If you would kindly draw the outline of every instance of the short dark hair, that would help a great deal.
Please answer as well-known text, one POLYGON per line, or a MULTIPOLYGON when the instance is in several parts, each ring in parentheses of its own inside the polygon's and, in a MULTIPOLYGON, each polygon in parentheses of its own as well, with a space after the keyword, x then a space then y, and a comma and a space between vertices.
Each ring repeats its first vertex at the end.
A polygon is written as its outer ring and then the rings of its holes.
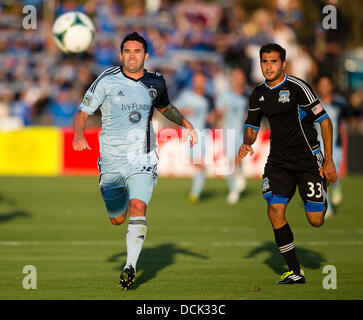
POLYGON ((322 78, 327 78, 333 85, 333 80, 332 76, 328 73, 322 73, 320 74, 315 78, 313 82, 315 86, 317 85, 322 78))
POLYGON ((269 43, 262 46, 259 53, 260 57, 260 61, 262 58, 262 54, 265 53, 275 52, 279 52, 281 61, 284 62, 286 59, 286 50, 282 47, 279 45, 275 43, 269 43))
POLYGON ((126 36, 121 43, 120 49, 121 51, 122 52, 124 45, 127 41, 136 41, 140 42, 143 46, 146 54, 147 52, 148 46, 146 40, 140 35, 136 32, 133 32, 127 35, 126 36))

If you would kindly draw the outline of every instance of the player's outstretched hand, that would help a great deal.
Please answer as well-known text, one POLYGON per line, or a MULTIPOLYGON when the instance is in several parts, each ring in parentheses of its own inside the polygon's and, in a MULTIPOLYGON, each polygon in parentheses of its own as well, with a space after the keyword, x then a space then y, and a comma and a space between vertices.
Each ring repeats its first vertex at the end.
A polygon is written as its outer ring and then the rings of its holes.
POLYGON ((244 158, 249 152, 251 157, 254 153, 253 149, 250 145, 244 144, 239 148, 238 156, 239 154, 239 157, 244 158))
POLYGON ((82 138, 74 138, 72 145, 74 150, 77 151, 81 151, 86 149, 91 150, 91 149, 88 144, 85 138, 84 137, 82 138))
POLYGON ((325 176, 329 183, 335 183, 337 180, 337 175, 335 165, 333 161, 334 160, 329 160, 325 159, 322 167, 320 171, 320 175, 323 179, 325 176))
POLYGON ((183 141, 186 142, 189 138, 190 143, 190 147, 192 147, 196 144, 198 143, 198 136, 194 128, 191 129, 187 128, 189 129, 185 129, 183 135, 183 141))

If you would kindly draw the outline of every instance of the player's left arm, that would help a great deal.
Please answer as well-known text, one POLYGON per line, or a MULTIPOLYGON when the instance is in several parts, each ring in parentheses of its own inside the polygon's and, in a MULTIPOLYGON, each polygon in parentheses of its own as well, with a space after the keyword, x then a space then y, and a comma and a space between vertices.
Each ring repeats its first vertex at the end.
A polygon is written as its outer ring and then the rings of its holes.
POLYGON ((323 177, 325 176, 330 183, 335 183, 337 179, 337 176, 334 162, 332 156, 333 149, 332 148, 333 128, 332 123, 326 111, 315 94, 310 86, 305 82, 301 80, 294 81, 298 83, 297 90, 297 101, 299 105, 307 114, 313 121, 320 124, 321 130, 324 146, 324 161, 322 167, 319 174, 323 177))
POLYGON ((181 126, 187 129, 184 133, 184 137, 186 138, 189 136, 191 137, 190 144, 190 146, 192 146, 198 142, 198 137, 196 132, 195 131, 193 126, 183 115, 174 105, 170 103, 166 106, 157 108, 161 114, 169 120, 180 126, 181 126))
POLYGON ((333 151, 332 144, 333 132, 333 128, 332 123, 329 117, 328 117, 323 120, 320 123, 322 137, 324 145, 324 160, 323 165, 320 171, 320 175, 323 177, 325 176, 330 183, 335 183, 337 179, 337 175, 335 166, 332 155, 333 151))

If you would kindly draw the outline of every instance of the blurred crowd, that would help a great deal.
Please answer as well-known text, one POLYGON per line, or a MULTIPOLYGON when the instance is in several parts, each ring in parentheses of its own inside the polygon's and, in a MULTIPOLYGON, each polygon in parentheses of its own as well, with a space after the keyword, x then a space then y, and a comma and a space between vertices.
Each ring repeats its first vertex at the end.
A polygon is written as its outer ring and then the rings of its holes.
MULTIPOLYGON (((0 8, 0 127, 15 125, 39 125, 72 126, 74 114, 87 88, 101 72, 110 66, 119 64, 119 46, 124 36, 131 31, 137 31, 147 39, 150 57, 146 68, 163 73, 167 82, 170 98, 175 99, 181 90, 190 86, 193 74, 203 72, 208 78, 207 92, 209 96, 215 97, 229 86, 229 70, 234 67, 242 67, 246 78, 246 92, 264 80, 260 71, 258 51, 261 45, 270 42, 280 43, 287 51, 288 72, 311 83, 320 74, 329 74, 333 78, 336 91, 348 101, 350 118, 359 122, 363 117, 363 93, 361 87, 361 75, 358 80, 347 77, 349 63, 342 59, 347 53, 344 46, 346 35, 343 28, 325 30, 320 21, 310 27, 311 33, 301 39, 300 35, 307 28, 300 0, 282 0, 268 1, 268 6, 260 6, 251 11, 248 1, 200 1, 196 0, 178 1, 165 0, 125 1, 98 0, 94 1, 67 1, 24 0, 20 1, 3 1, 0 8), (73 10, 82 11, 92 19, 96 28, 94 43, 87 53, 69 56, 62 54, 52 41, 51 28, 54 19, 62 13, 73 10), (24 30, 21 22, 25 15, 22 10, 27 3, 37 7, 37 29, 24 30)), ((323 5, 330 4, 329 0, 315 0, 316 11, 321 15, 323 5)), ((362 51, 357 56, 362 62, 362 51)), ((340 22, 344 24, 344 17, 340 16, 340 22)), ((95 117, 94 125, 100 124, 95 117)))

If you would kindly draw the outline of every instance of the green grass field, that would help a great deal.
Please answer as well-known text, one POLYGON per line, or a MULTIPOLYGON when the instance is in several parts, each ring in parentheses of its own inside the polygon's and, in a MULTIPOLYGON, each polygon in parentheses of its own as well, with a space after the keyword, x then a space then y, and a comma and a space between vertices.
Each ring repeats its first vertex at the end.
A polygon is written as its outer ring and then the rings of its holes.
POLYGON ((236 206, 226 204, 226 181, 222 179, 207 180, 202 201, 195 205, 188 204, 187 197, 191 181, 187 179, 165 179, 160 178, 147 212, 148 222, 148 233, 139 261, 135 285, 125 293, 118 286, 119 273, 125 262, 125 236, 127 225, 116 227, 109 222, 99 190, 97 177, 72 177, 42 178, 0 177, 0 299, 116 299, 203 300, 220 299, 224 300, 265 299, 363 299, 363 212, 360 201, 363 175, 351 175, 343 180, 344 199, 337 215, 329 220, 319 229, 310 226, 305 217, 301 200, 297 193, 288 208, 287 217, 294 234, 297 253, 307 278, 306 285, 280 286, 275 283, 287 268, 275 245, 272 230, 266 214, 266 205, 260 194, 260 180, 249 180, 247 192, 236 206), (25 275, 22 268, 27 265, 35 265, 37 273, 37 289, 24 290, 22 283, 25 275), (323 273, 323 267, 333 265, 337 272, 337 289, 324 289, 323 280, 328 274, 323 273), (260 291, 251 290, 255 286, 259 286, 260 291))

